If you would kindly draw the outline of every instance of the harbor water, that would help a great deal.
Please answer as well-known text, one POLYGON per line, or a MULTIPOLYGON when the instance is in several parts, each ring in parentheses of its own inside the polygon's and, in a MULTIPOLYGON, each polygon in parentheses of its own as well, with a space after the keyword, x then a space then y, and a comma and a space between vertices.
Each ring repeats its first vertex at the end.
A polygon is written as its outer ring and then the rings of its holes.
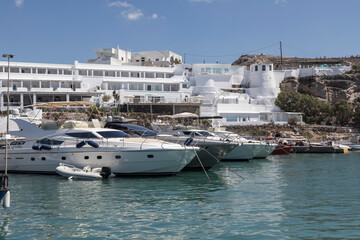
POLYGON ((209 171, 210 183, 204 172, 182 172, 174 177, 155 177, 113 178, 101 181, 91 181, 71 180, 55 175, 41 175, 9 174, 9 186, 11 190, 11 207, 7 209, 0 208, 0 239, 191 239, 360 239, 360 152, 351 152, 347 154, 297 154, 278 156, 271 156, 267 159, 244 162, 224 162, 209 171))

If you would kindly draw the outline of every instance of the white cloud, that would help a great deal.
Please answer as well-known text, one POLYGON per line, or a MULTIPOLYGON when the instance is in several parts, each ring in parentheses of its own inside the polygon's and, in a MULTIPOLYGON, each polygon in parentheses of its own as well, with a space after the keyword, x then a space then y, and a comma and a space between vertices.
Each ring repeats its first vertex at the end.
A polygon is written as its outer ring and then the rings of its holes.
POLYGON ((120 7, 131 8, 135 7, 133 5, 126 2, 122 2, 118 1, 116 2, 112 2, 107 5, 110 7, 120 7))
POLYGON ((188 0, 191 2, 203 2, 210 3, 214 1, 212 0, 188 0))
POLYGON ((21 7, 23 5, 24 1, 25 0, 15 0, 15 3, 17 7, 21 7))
POLYGON ((137 8, 133 5, 124 1, 125 2, 119 1, 116 2, 112 2, 108 4, 108 7, 116 7, 124 9, 120 13, 122 17, 127 19, 130 20, 137 20, 144 16, 142 10, 137 8))
POLYGON ((158 14, 154 13, 153 15, 152 13, 151 19, 157 19, 159 17, 158 14))
POLYGON ((121 12, 121 16, 123 16, 123 17, 128 19, 129 20, 137 20, 143 16, 144 16, 144 15, 141 10, 137 9, 133 9, 129 10, 126 10, 121 12))

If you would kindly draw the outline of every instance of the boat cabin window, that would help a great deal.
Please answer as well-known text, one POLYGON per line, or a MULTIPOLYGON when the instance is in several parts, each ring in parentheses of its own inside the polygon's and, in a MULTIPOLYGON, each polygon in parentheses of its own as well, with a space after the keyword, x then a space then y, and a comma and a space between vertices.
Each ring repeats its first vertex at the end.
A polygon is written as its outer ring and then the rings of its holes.
POLYGON ((25 143, 25 141, 21 140, 19 141, 14 141, 10 143, 11 146, 15 146, 24 145, 25 143))
POLYGON ((51 139, 45 138, 38 140, 37 143, 51 145, 60 145, 64 142, 63 141, 51 139))
POLYGON ((90 132, 76 132, 74 133, 65 133, 66 135, 77 138, 98 138, 97 136, 90 132))
POLYGON ((100 135, 105 138, 120 138, 129 137, 129 135, 121 131, 102 131, 100 132, 96 132, 100 135))

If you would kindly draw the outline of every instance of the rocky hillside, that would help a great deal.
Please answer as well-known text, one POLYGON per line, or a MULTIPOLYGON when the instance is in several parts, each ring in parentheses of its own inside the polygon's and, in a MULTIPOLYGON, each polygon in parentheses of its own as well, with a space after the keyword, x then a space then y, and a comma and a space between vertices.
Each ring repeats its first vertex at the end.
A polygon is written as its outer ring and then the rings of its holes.
POLYGON ((243 55, 232 64, 235 65, 249 66, 252 64, 262 62, 269 63, 273 63, 275 70, 284 69, 292 69, 300 67, 298 66, 330 65, 328 66, 339 64, 344 65, 351 64, 353 71, 347 73, 343 75, 329 76, 316 76, 300 78, 291 77, 284 79, 280 86, 282 91, 296 91, 300 93, 312 95, 333 103, 338 101, 344 99, 352 103, 356 102, 360 102, 360 57, 358 56, 335 58, 303 58, 283 57, 282 62, 279 56, 262 55, 243 55))
POLYGON ((300 93, 312 95, 333 103, 334 103, 342 99, 344 99, 352 103, 356 102, 360 102, 360 71, 353 71, 343 75, 327 76, 318 76, 299 78, 299 79, 292 77, 286 78, 281 84, 281 89, 287 91, 296 91, 300 93))
POLYGON ((257 62, 274 63, 274 70, 287 69, 292 69, 297 68, 301 65, 302 66, 309 66, 325 64, 330 65, 342 64, 342 65, 351 63, 354 69, 360 69, 360 57, 358 56, 347 57, 335 58, 303 58, 289 57, 283 56, 282 61, 280 56, 265 55, 262 54, 258 55, 243 55, 238 59, 231 64, 236 65, 249 66, 257 62))

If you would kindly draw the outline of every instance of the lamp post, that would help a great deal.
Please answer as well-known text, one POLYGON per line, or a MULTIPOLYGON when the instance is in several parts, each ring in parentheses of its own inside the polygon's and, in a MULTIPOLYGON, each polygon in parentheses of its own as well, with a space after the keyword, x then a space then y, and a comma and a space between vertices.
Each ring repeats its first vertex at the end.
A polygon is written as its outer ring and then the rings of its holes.
MULTIPOLYGON (((8 151, 8 147, 9 121, 9 108, 10 100, 9 95, 10 77, 10 58, 12 58, 15 56, 12 54, 4 54, 1 56, 8 59, 8 73, 7 90, 7 129, 5 137, 5 179, 8 179, 6 178, 7 174, 7 167, 8 151)), ((5 185, 5 188, 7 188, 7 180, 4 185, 5 185)))

